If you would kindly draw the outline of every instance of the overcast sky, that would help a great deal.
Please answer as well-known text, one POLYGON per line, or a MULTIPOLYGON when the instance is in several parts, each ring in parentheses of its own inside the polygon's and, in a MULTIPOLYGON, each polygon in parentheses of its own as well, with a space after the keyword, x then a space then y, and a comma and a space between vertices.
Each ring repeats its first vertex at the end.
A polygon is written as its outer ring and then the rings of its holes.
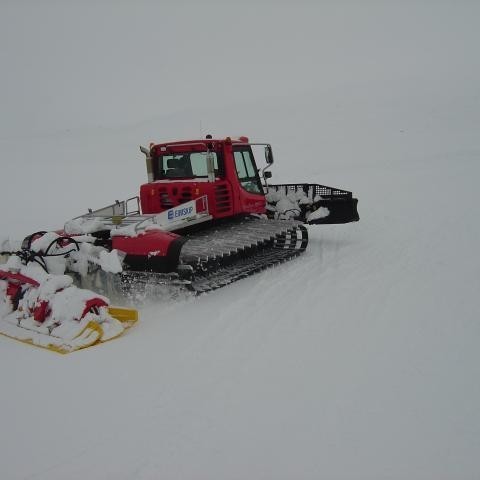
POLYGON ((5 138, 87 127, 127 125, 164 114, 192 108, 215 107, 273 96, 287 96, 320 91, 327 95, 330 88, 348 88, 349 83, 395 82, 398 89, 402 78, 435 84, 449 79, 462 88, 477 85, 479 79, 477 34, 480 2, 375 2, 369 1, 261 2, 69 1, 0 1, 0 105, 0 138, 5 138))

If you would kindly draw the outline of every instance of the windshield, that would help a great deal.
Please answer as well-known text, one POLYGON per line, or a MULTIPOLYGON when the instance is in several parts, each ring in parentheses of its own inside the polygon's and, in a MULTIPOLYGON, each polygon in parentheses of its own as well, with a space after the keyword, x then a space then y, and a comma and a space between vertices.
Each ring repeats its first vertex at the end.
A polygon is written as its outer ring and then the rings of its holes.
MULTIPOLYGON (((162 179, 183 178, 208 178, 207 159, 207 152, 185 152, 187 153, 164 154, 154 158, 153 166, 154 168, 154 180, 162 179)), ((216 152, 211 152, 213 159, 214 169, 216 177, 223 177, 223 161, 216 152)))

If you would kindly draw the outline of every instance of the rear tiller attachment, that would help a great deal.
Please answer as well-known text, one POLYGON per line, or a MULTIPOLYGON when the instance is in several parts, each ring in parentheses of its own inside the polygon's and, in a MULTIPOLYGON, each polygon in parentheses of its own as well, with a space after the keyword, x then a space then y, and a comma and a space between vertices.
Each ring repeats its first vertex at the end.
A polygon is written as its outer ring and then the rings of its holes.
POLYGON ((64 246, 67 250, 62 253, 49 253, 51 246, 45 255, 34 250, 23 249, 16 252, 0 252, 9 256, 7 263, 0 266, 0 334, 31 344, 61 353, 67 353, 110 340, 123 334, 125 330, 137 321, 138 315, 136 310, 124 308, 110 307, 108 299, 91 291, 74 286, 72 276, 48 273, 47 264, 59 267, 63 260, 78 249, 67 247, 75 244, 70 239, 64 246))

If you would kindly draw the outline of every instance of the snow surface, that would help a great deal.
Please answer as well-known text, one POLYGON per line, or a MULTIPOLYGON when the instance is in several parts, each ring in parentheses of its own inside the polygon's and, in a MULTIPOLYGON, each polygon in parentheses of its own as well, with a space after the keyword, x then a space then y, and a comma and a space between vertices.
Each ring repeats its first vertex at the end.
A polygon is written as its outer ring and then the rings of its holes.
POLYGON ((0 79, 1 237, 16 239, 34 231, 60 228, 68 218, 135 193, 147 176, 137 144, 198 136, 200 131, 216 136, 246 134, 253 141, 272 142, 275 158, 273 182, 315 182, 352 190, 359 199, 359 224, 311 227, 309 249, 301 258, 202 297, 174 303, 152 303, 141 308, 139 323, 120 339, 64 357, 0 337, 1 401, 0 472, 4 479, 327 479, 471 479, 480 477, 480 305, 480 233, 477 183, 480 176, 479 4, 474 2, 344 2, 311 3, 173 4, 8 3, 2 6, 0 37, 5 68, 0 79))

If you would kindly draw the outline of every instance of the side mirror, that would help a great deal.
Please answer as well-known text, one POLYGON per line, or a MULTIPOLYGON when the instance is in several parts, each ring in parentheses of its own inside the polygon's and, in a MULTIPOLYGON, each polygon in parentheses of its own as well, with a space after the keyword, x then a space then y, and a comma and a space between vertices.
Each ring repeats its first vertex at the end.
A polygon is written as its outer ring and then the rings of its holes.
POLYGON ((265 171, 263 175, 265 179, 269 179, 272 178, 272 172, 270 171, 265 171))
POLYGON ((265 156, 266 162, 268 165, 272 165, 274 162, 274 160, 271 146, 270 145, 266 145, 268 146, 265 146, 265 156))

